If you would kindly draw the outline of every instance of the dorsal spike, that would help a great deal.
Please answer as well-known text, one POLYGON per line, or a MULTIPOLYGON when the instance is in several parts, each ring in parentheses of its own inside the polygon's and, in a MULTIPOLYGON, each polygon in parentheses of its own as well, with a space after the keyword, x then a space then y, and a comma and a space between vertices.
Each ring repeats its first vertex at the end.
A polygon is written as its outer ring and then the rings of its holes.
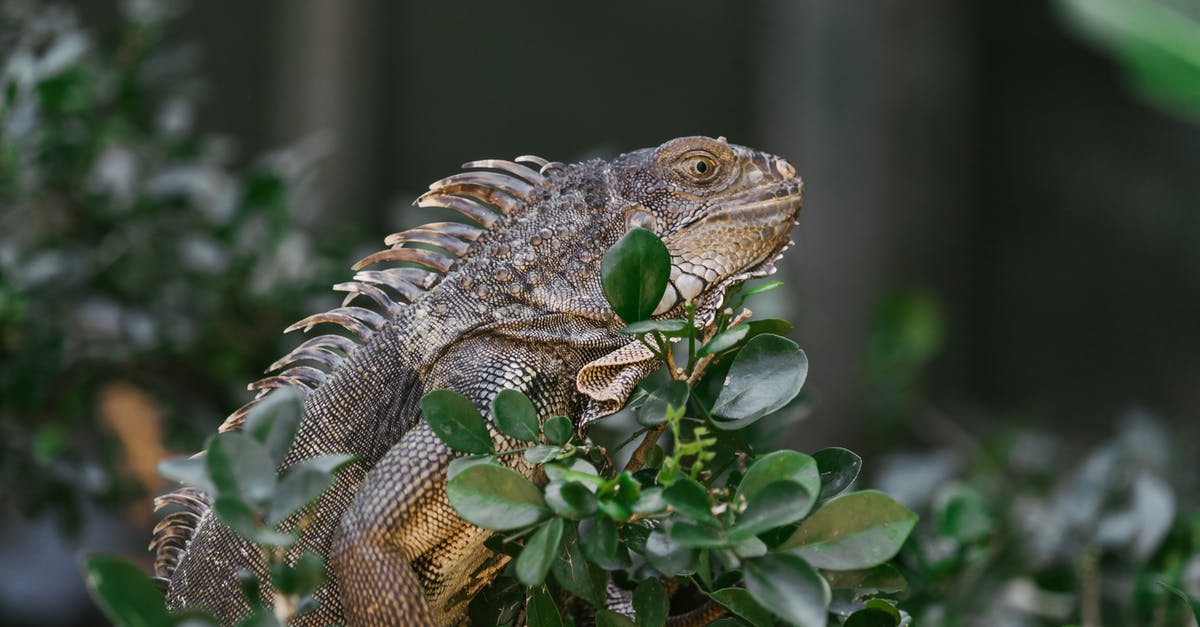
POLYGON ((525 181, 512 176, 495 172, 483 171, 472 171, 457 174, 437 181, 430 185, 430 191, 446 191, 456 188, 470 186, 476 188, 485 188, 493 192, 499 190, 519 200, 529 201, 534 186, 525 181))
POLYGON ((270 372, 279 370, 291 364, 306 360, 313 361, 322 364, 331 369, 335 367, 337 363, 341 361, 342 357, 334 352, 322 347, 312 347, 303 349, 299 348, 295 349, 274 362, 265 372, 270 372))
POLYGON ((335 349, 346 355, 353 351, 359 345, 352 339, 341 335, 327 334, 310 338, 299 345, 293 350, 299 350, 324 347, 335 349))
POLYGON ((245 421, 246 417, 253 408, 264 400, 262 396, 258 396, 243 405, 228 416, 223 422, 218 429, 219 433, 236 430, 240 430, 245 421))
POLYGON ((438 207, 454 210, 488 228, 492 227, 499 221, 500 217, 491 207, 478 201, 459 196, 455 196, 447 194, 427 192, 416 200, 414 205, 427 208, 438 207))
POLYGON ((425 290, 436 282, 437 275, 414 268, 390 268, 385 270, 367 271, 359 271, 354 276, 355 280, 371 284, 383 285, 392 289, 411 302, 416 300, 423 295, 425 290), (420 272, 433 278, 433 280, 427 280, 422 277, 418 277, 407 271, 420 272))
MULTIPOLYGON (((417 227, 422 231, 435 231, 471 242, 475 241, 487 231, 475 226, 459 222, 434 222, 417 227)), ((393 246, 403 242, 408 231, 394 233, 385 238, 385 244, 393 246)))
POLYGON ((364 258, 355 264, 352 269, 356 271, 368 265, 384 261, 407 262, 424 266, 442 273, 448 272, 452 265, 454 260, 451 258, 436 252, 424 249, 414 248, 399 248, 397 249, 388 249, 377 252, 364 258))
POLYGON ((294 366, 280 373, 279 377, 284 377, 293 379, 310 384, 311 387, 318 387, 327 377, 326 372, 310 366, 294 366))
POLYGON ((353 306, 345 306, 334 309, 329 313, 342 313, 353 317, 369 325, 373 330, 377 331, 381 329, 386 325, 387 321, 383 316, 372 310, 361 307, 353 306))
POLYGON ((285 328, 284 333, 302 329, 306 331, 317 324, 324 323, 331 323, 341 325, 364 341, 372 335, 372 329, 353 316, 334 310, 311 315, 285 328))
POLYGON ((366 296, 379 307, 394 316, 399 310, 399 305, 380 289, 372 285, 359 282, 352 281, 335 284, 332 288, 337 291, 348 292, 341 306, 347 306, 355 297, 366 296))
POLYGON ((263 393, 267 392, 273 389, 290 386, 299 386, 303 385, 300 381, 291 377, 280 375, 265 377, 252 382, 247 385, 247 390, 263 393))
POLYGON ((543 167, 549 162, 547 159, 534 155, 520 155, 513 160, 519 163, 528 163, 533 164, 539 168, 543 167))
POLYGON ((475 168, 486 169, 499 170, 520 178, 534 185, 539 185, 545 182, 545 177, 536 170, 512 161, 490 159, 467 162, 461 166, 465 169, 475 168))
POLYGON ((463 240, 443 232, 422 227, 416 228, 390 235, 384 242, 394 247, 398 247, 408 242, 429 244, 445 249, 456 256, 461 256, 469 249, 469 243, 463 240))
POLYGON ((561 162, 554 161, 543 164, 539 171, 541 174, 545 175, 552 171, 558 170, 559 171, 563 170, 566 166, 561 162))

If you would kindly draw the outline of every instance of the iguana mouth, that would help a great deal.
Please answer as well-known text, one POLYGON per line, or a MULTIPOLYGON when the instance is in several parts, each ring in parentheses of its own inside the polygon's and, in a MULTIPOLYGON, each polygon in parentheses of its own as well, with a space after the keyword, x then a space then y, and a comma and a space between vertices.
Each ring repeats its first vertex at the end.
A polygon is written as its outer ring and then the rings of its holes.
POLYGON ((712 297, 704 298, 712 291, 716 304, 722 300, 724 291, 730 284, 754 277, 767 275, 774 271, 774 263, 791 243, 788 234, 797 221, 802 202, 802 183, 799 178, 792 178, 772 190, 734 199, 710 208, 703 217, 664 239, 672 255, 672 267, 669 285, 653 315, 665 314, 686 301, 700 298, 707 303, 712 297), (724 242, 725 246, 715 246, 716 242, 724 242))

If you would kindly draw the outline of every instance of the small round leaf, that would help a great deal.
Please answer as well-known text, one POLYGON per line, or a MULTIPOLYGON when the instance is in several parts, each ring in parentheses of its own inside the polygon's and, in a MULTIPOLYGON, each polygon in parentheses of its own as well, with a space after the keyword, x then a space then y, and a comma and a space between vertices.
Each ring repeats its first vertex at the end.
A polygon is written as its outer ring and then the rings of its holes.
POLYGON ((553 517, 532 535, 517 559, 515 569, 518 581, 529 587, 540 586, 543 582, 558 552, 559 546, 563 533, 563 518, 553 517))
POLYGON ((535 407, 530 399, 520 391, 513 389, 503 389, 492 399, 491 408, 498 430, 516 439, 527 442, 537 442, 539 426, 535 407))
POLYGON ((653 232, 642 228, 633 228, 606 252, 601 263, 601 274, 603 291, 614 311, 628 324, 649 318, 661 300, 669 279, 670 267, 670 255, 665 245, 653 232))
POLYGON ((485 463, 471 466, 461 471, 446 483, 446 493, 451 505, 464 520, 481 527, 494 530, 511 530, 527 526, 542 520, 550 515, 540 490, 530 481, 512 469, 498 465, 485 463))
POLYGON ((744 572, 747 589, 755 601, 780 617, 800 627, 824 627, 827 623, 827 614, 832 594, 825 581, 816 570, 803 559, 795 555, 771 553, 744 562, 744 572))
POLYGON ((446 445, 455 450, 468 453, 479 454, 492 453, 494 449, 490 435, 482 417, 473 403, 463 395, 448 389, 437 389, 426 394, 419 400, 425 418, 431 429, 446 445))
POLYGON ((874 491, 859 491, 834 498, 804 521, 787 541, 776 549, 799 555, 817 567, 833 570, 855 570, 869 568, 888 561, 897 553, 917 521, 917 515, 904 507, 882 492, 874 491))

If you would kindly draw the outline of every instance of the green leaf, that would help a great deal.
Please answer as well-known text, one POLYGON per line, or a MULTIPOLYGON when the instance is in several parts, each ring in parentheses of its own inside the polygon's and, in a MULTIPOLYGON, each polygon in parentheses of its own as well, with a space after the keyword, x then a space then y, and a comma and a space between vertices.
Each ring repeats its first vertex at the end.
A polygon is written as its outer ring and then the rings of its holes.
POLYGON ((426 394, 421 398, 420 403, 424 416, 432 431, 446 444, 451 448, 460 452, 479 454, 492 453, 494 449, 492 441, 484 420, 473 403, 463 395, 448 389, 437 389, 426 394))
POLYGON ((657 487, 643 489, 637 501, 633 504, 632 509, 633 513, 641 515, 651 515, 666 512, 667 504, 662 495, 663 488, 657 487))
POLYGON ((663 491, 663 499, 680 514, 693 520, 715 527, 721 527, 720 523, 712 513, 708 491, 699 483, 687 477, 681 477, 663 491))
POLYGON ((529 627, 563 627, 561 616, 554 601, 545 586, 540 585, 531 591, 526 606, 527 620, 529 627))
POLYGON ((668 421, 668 412, 681 416, 689 397, 689 389, 686 381, 676 380, 671 380, 653 391, 636 413, 637 422, 643 426, 654 426, 668 421))
POLYGON ((775 318, 765 318, 767 319, 751 320, 746 323, 749 327, 749 332, 743 341, 748 341, 756 336, 768 333, 781 336, 787 336, 794 328, 792 324, 786 320, 775 318))
POLYGON ((592 491, 582 484, 575 481, 552 481, 546 486, 545 499, 547 503, 556 514, 569 518, 578 519, 592 515, 597 509, 597 500, 592 491))
POLYGON ((539 444, 531 447, 525 451, 523 455, 526 461, 532 464, 543 464, 553 460, 564 453, 562 445, 545 445, 539 444))
POLYGON ((641 492, 641 483, 628 471, 622 471, 616 478, 616 499, 622 503, 631 506, 640 498, 641 492))
POLYGON ((935 500, 935 520, 939 534, 953 539, 962 544, 970 544, 984 540, 990 535, 993 529, 992 517, 988 514, 982 495, 972 488, 958 483, 940 492, 935 500))
POLYGON ((858 476, 862 465, 862 460, 858 455, 847 449, 838 447, 830 447, 818 451, 813 455, 820 473, 821 490, 819 500, 827 500, 838 494, 851 485, 858 476))
POLYGON ((578 530, 582 550, 586 557, 602 567, 609 565, 615 560, 618 541, 617 526, 614 520, 606 516, 598 516, 585 519, 579 522, 578 530))
POLYGON ((635 627, 635 623, 627 617, 617 612, 605 609, 601 609, 596 612, 596 627, 635 627))
POLYGON ((276 475, 275 467, 265 447, 245 433, 231 431, 216 435, 209 446, 205 456, 209 474, 219 497, 238 498, 248 505, 263 505, 275 491, 276 475))
POLYGON ((498 430, 518 440, 528 442, 534 442, 538 441, 539 425, 535 407, 530 399, 520 391, 513 389, 503 389, 492 399, 491 408, 498 430))
POLYGON ((278 590, 286 595, 303 596, 311 594, 325 581, 325 566, 321 556, 312 551, 306 551, 296 560, 295 564, 290 565, 285 562, 278 562, 272 568, 272 580, 278 590))
POLYGON ((518 529, 538 522, 551 515, 537 486, 512 469, 494 464, 477 464, 463 470, 446 483, 446 493, 451 505, 464 520, 481 527, 500 531, 518 529))
POLYGON ((574 525, 567 525, 564 530, 564 536, 559 556, 552 566, 552 572, 555 579, 565 590, 589 603, 594 607, 601 608, 605 606, 607 579, 607 573, 597 565, 584 557, 574 525))
POLYGON ((148 576, 132 563, 121 557, 106 555, 93 555, 85 559, 83 565, 87 586, 91 594, 110 621, 119 627, 155 627, 173 625, 172 620, 165 607, 163 596, 148 576))
POLYGON ((775 528, 791 524, 804 518, 812 507, 813 499, 810 492, 798 483, 785 479, 770 483, 755 492, 754 497, 743 512, 739 515, 737 523, 730 533, 731 540, 737 542, 775 528))
POLYGON ((730 349, 737 345, 747 334, 751 330, 749 326, 743 324, 731 328, 716 335, 701 347, 697 352, 697 356, 701 357, 722 352, 730 349))
POLYGON ((781 408, 798 395, 806 378, 808 366, 807 357, 794 341, 773 334, 763 334, 752 339, 739 351, 732 364, 726 379, 728 383, 722 388, 712 408, 712 415, 724 419, 713 421, 716 427, 728 430, 740 429, 781 408))
POLYGON ((783 285, 784 281, 772 280, 741 292, 744 297, 766 293, 774 290, 783 285))
POLYGON ((737 616, 745 620, 755 627, 772 627, 775 623, 774 618, 770 612, 753 599, 749 592, 742 588, 732 587, 715 591, 710 596, 737 616))
MULTIPOLYGON (((748 503, 754 500, 758 492, 775 481, 786 480, 795 482, 804 488, 809 495, 816 495, 822 490, 817 462, 810 456, 791 450, 782 450, 770 453, 757 459, 747 470, 738 486, 735 496, 735 503, 743 499, 748 503)), ((812 502, 810 497, 809 506, 812 502)))
POLYGON ((1182 599, 1190 610, 1197 623, 1200 624, 1200 601, 1193 598, 1183 590, 1179 588, 1159 580, 1158 584, 1162 589, 1182 599))
POLYGON ((665 245, 653 232, 642 228, 633 228, 606 252, 601 263, 602 288, 607 299, 615 312, 628 324, 649 318, 661 300, 668 282, 670 270, 670 255, 665 245))
POLYGON ((216 491, 209 477, 206 459, 202 456, 198 457, 188 456, 177 456, 160 461, 157 465, 158 473, 163 477, 197 489, 211 496, 215 495, 216 491))
POLYGON ((673 542, 663 530, 655 530, 647 537, 644 549, 644 555, 651 566, 663 574, 668 576, 687 575, 695 572, 697 565, 697 553, 695 549, 681 546, 673 542))
POLYGON ((744 573, 747 589, 754 600, 778 616, 801 627, 826 626, 826 617, 831 599, 831 592, 825 581, 816 570, 803 559, 794 555, 773 553, 744 562, 744 573))
POLYGON ((901 624, 902 616, 896 608, 883 599, 870 599, 865 604, 864 608, 851 614, 847 619, 843 627, 897 627, 901 624))
POLYGON ((447 466, 447 480, 453 479, 460 472, 470 467, 478 464, 495 463, 497 459, 492 455, 488 455, 468 455, 452 459, 447 466))
POLYGON ((848 571, 823 571, 823 575, 832 589, 847 589, 869 594, 878 593, 892 594, 901 592, 907 589, 908 585, 904 576, 893 565, 884 563, 867 569, 848 571))
POLYGON ((733 547, 733 551, 736 556, 740 558, 750 558, 762 556, 767 553, 768 549, 767 545, 756 536, 749 536, 739 540, 733 547))
POLYGON ((608 517, 618 521, 627 521, 632 515, 632 508, 628 505, 620 501, 604 499, 598 501, 598 509, 608 517))
POLYGON ((277 467, 282 463, 290 450, 303 416, 303 398, 299 392, 290 387, 284 387, 273 391, 264 397, 261 402, 252 408, 246 418, 244 430, 266 447, 273 463, 277 467))
POLYGON ((342 454, 327 454, 313 457, 291 467, 281 481, 267 509, 266 524, 274 526, 310 503, 322 494, 333 483, 335 471, 352 460, 354 456, 342 454))
POLYGON ((799 555, 815 566, 832 570, 855 570, 869 568, 890 560, 900 548, 917 521, 917 516, 882 492, 874 491, 859 491, 834 498, 804 521, 792 536, 776 549, 799 555))
POLYGON ((552 481, 565 480, 574 480, 582 483, 594 492, 599 484, 604 483, 597 470, 592 464, 582 458, 571 458, 566 465, 562 462, 547 463, 544 468, 547 478, 552 481))
POLYGON ((645 579, 638 583, 633 593, 633 606, 635 613, 635 623, 637 627, 661 627, 665 626, 669 611, 669 599, 665 588, 658 579, 653 577, 645 579))
POLYGON ((629 335, 642 335, 648 333, 656 332, 661 333, 669 337, 686 335, 688 331, 688 326, 686 320, 672 319, 664 320, 642 320, 628 325, 621 329, 621 333, 629 335))
POLYGON ((708 526, 702 525, 686 520, 675 520, 668 531, 668 536, 673 543, 681 547, 694 548, 718 548, 725 547, 730 543, 723 531, 708 526))
POLYGON ((523 584, 530 587, 541 586, 558 552, 563 533, 563 519, 554 517, 536 531, 526 544, 516 561, 516 571, 517 579, 523 584))
POLYGON ((543 432, 547 441, 551 444, 560 445, 564 445, 569 442, 573 430, 573 426, 569 418, 565 416, 556 416, 547 420, 543 428, 543 432))

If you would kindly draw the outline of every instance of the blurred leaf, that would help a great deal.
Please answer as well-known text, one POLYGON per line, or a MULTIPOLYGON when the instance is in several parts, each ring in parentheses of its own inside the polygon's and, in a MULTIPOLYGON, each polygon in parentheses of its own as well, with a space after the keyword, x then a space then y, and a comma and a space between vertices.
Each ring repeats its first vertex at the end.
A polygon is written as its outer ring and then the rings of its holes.
POLYGON ((770 627, 775 624, 775 620, 771 613, 757 602, 744 588, 731 587, 714 591, 711 595, 717 602, 729 609, 732 613, 745 620, 755 627, 770 627))
POLYGON ((482 417, 473 403, 463 395, 448 389, 437 389, 424 395, 420 402, 424 416, 432 431, 451 448, 462 452, 479 454, 492 453, 494 449, 490 435, 482 417))
POLYGON ((617 525, 612 519, 605 516, 597 516, 581 520, 578 525, 578 533, 583 552, 586 557, 602 567, 608 565, 615 559, 618 543, 617 525))
POLYGON ((481 527, 494 530, 512 530, 530 525, 546 518, 551 514, 544 501, 540 489, 523 476, 509 468, 492 464, 478 464, 462 470, 446 483, 446 493, 451 505, 464 520, 481 527))
POLYGON ((516 561, 516 569, 517 579, 523 584, 530 587, 541 586, 558 552, 563 533, 563 519, 554 517, 536 531, 526 544, 516 561))
POLYGON ((819 500, 827 500, 838 494, 851 485, 858 476, 862 465, 862 460, 858 455, 847 449, 838 447, 829 447, 816 452, 813 456, 820 474, 821 490, 819 500))
POLYGON ((492 400, 492 411, 498 429, 503 433, 525 442, 534 442, 538 441, 539 425, 535 407, 530 399, 520 391, 513 389, 503 389, 492 400))
POLYGON ((906 579, 894 566, 884 563, 868 569, 845 571, 826 571, 822 573, 832 589, 843 589, 860 591, 868 593, 878 592, 891 594, 904 591, 908 585, 906 579))
POLYGON ((772 334, 762 334, 748 341, 735 358, 727 376, 728 383, 722 388, 712 408, 713 415, 724 419, 713 421, 718 428, 730 430, 743 428, 764 416, 781 408, 797 396, 805 380, 808 366, 804 352, 791 340, 772 334))
POLYGON ((268 507, 266 519, 267 524, 274 526, 313 501, 332 485, 335 472, 353 459, 352 455, 336 454, 326 454, 310 458, 291 467, 280 482, 268 507))
POLYGON ((657 332, 661 333, 669 337, 676 336, 687 335, 688 327, 686 320, 674 319, 666 319, 664 320, 642 320, 628 325, 620 330, 621 332, 628 335, 640 335, 648 333, 657 332))
POLYGON ((649 515, 661 513, 666 511, 667 504, 662 494, 664 488, 658 487, 649 488, 643 489, 638 499, 633 505, 632 509, 634 513, 641 515, 649 515))
POLYGON ((635 627, 635 623, 627 617, 622 614, 606 609, 599 609, 596 614, 596 627, 635 627))
POLYGON ((1161 588, 1181 599, 1187 606, 1190 610, 1194 619, 1200 625, 1200 601, 1193 598, 1180 588, 1171 585, 1159 580, 1158 584, 1161 588))
POLYGON ((484 454, 480 455, 468 455, 452 459, 447 466, 447 480, 453 479, 460 472, 470 467, 478 464, 495 463, 496 459, 493 455, 484 454))
POLYGON ((784 281, 772 280, 753 287, 742 292, 742 296, 746 297, 766 293, 774 290, 784 285, 784 281))
POLYGON ((563 447, 560 445, 542 445, 538 444, 531 447, 524 452, 523 457, 532 464, 543 464, 553 460, 563 454, 563 447))
POLYGON ((720 523, 711 512, 711 504, 707 489, 697 482, 687 477, 681 477, 663 491, 663 499, 681 515, 704 524, 715 527, 721 527, 720 523))
POLYGON ((636 413, 637 422, 641 425, 647 427, 662 424, 668 420, 668 411, 681 414, 687 403, 689 396, 689 388, 685 381, 671 380, 654 390, 636 413))
POLYGON ((984 540, 993 531, 993 522, 987 511, 983 498, 976 490, 958 483, 939 495, 939 503, 935 510, 936 521, 939 532, 943 535, 954 539, 960 543, 967 544, 984 540))
POLYGON ((554 601, 545 587, 540 585, 530 591, 526 609, 527 619, 529 627, 562 627, 563 623, 561 617, 554 601))
POLYGON ((697 555, 695 549, 681 546, 673 542, 663 530, 657 530, 650 533, 646 540, 644 554, 650 565, 666 576, 686 575, 695 572, 697 555))
POLYGON ((158 472, 163 477, 200 490, 210 496, 215 495, 216 491, 208 475, 207 463, 205 457, 177 456, 160 461, 157 466, 158 472))
POLYGON ((574 481, 551 481, 547 486, 545 492, 545 499, 547 503, 556 514, 569 518, 578 519, 592 515, 597 509, 597 499, 591 491, 581 483, 574 481))
POLYGON ((718 548, 726 546, 730 543, 724 532, 719 529, 699 524, 686 520, 675 520, 668 530, 668 536, 671 542, 677 546, 689 548, 718 548))
POLYGON ((205 458, 209 474, 219 497, 240 500, 248 505, 263 505, 275 491, 276 481, 275 466, 266 448, 246 433, 231 431, 217 434, 208 447, 205 458))
POLYGON ((750 330, 750 326, 742 324, 731 328, 716 335, 701 347, 697 352, 697 356, 701 357, 722 352, 731 349, 744 339, 750 330))
POLYGON ((543 428, 543 432, 547 441, 552 444, 559 445, 563 445, 569 442, 573 430, 573 426, 569 418, 565 416, 555 416, 547 420, 543 428))
POLYGON ((589 603, 594 607, 604 607, 607 582, 607 573, 584 556, 580 547, 577 533, 573 525, 567 525, 564 530, 564 536, 559 555, 551 567, 554 578, 565 590, 589 603))
POLYGON ((627 323, 648 319, 661 300, 668 282, 670 270, 670 255, 666 247, 654 233, 642 228, 633 228, 606 252, 601 262, 601 274, 603 291, 614 311, 627 323))
POLYGON ((665 588, 657 578, 652 577, 642 580, 635 588, 633 594, 633 606, 635 613, 635 623, 637 627, 664 627, 669 615, 669 599, 665 588))
POLYGON ((761 557, 744 561, 746 588, 757 602, 778 616, 801 627, 826 625, 826 615, 831 599, 831 593, 824 579, 803 559, 794 555, 773 553, 761 557))
POLYGON ((876 491, 860 491, 836 497, 805 520, 791 537, 777 550, 791 552, 804 558, 815 566, 832 570, 856 570, 868 568, 890 560, 900 548, 916 523, 917 516, 883 493, 876 491))
POLYGON ((295 563, 290 565, 285 562, 276 563, 273 567, 272 580, 278 590, 286 595, 301 596, 312 594, 325 580, 325 565, 321 556, 312 551, 306 551, 297 559, 295 563))
POLYGON ((164 598, 151 579, 138 568, 124 558, 106 555, 95 555, 86 558, 83 563, 88 589, 109 620, 118 627, 158 627, 174 624, 165 607, 164 598))
POLYGON ((289 452, 303 416, 303 399, 297 391, 289 387, 284 387, 273 391, 264 397, 261 402, 252 408, 246 418, 244 430, 265 446, 273 463, 277 467, 282 463, 289 452))

